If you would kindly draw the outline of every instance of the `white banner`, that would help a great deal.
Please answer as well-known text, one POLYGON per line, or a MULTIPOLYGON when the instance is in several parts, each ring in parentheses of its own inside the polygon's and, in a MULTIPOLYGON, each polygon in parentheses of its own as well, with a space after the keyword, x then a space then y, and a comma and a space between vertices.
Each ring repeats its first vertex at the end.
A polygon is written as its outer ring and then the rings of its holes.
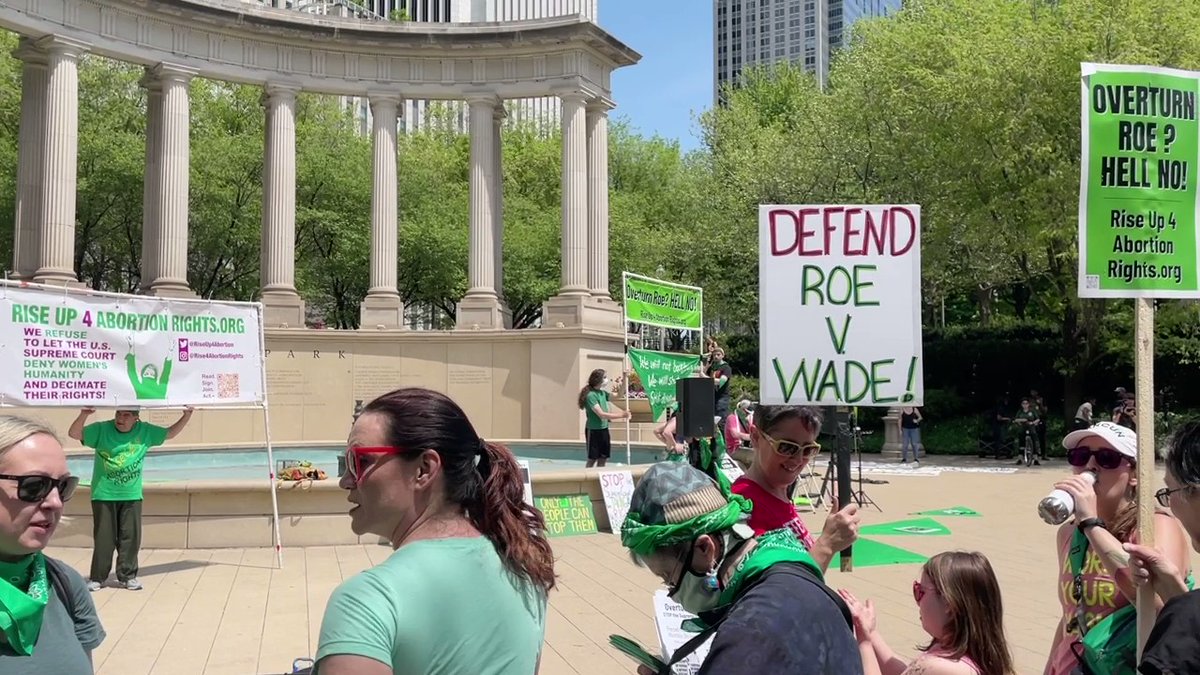
POLYGON ((760 249, 760 383, 763 403, 876 406, 921 405, 923 396, 920 273, 920 207, 915 205, 761 205, 759 213, 760 249))
POLYGON ((634 481, 630 471, 610 471, 599 474, 603 497, 610 524, 611 531, 619 537, 621 532, 621 528, 629 509, 634 487, 634 481))
POLYGON ((265 401, 261 309, 257 304, 172 300, 142 296, 73 292, 36 286, 0 285, 0 401, 0 405, 78 407, 163 407, 261 404, 265 401))
MULTIPOLYGON (((655 621, 663 654, 663 661, 669 661, 674 652, 694 637, 695 633, 685 631, 682 627, 683 622, 697 617, 684 609, 676 602, 669 597, 667 591, 660 589, 654 594, 655 621)), ((674 666, 672 670, 674 675, 694 675, 698 673, 711 647, 715 634, 697 649, 674 666)))

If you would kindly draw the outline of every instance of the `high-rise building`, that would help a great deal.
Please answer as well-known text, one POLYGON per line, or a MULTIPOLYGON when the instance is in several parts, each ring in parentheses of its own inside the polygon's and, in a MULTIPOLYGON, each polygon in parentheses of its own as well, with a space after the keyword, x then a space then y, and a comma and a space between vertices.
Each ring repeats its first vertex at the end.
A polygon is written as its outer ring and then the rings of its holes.
MULTIPOLYGON (((248 2, 318 14, 358 18, 366 20, 399 20, 434 23, 471 23, 528 20, 579 14, 593 22, 597 21, 597 0, 243 0, 248 2)), ((406 100, 400 116, 401 130, 415 131, 442 119, 464 133, 468 128, 466 105, 458 101, 439 102, 424 100, 406 100), (433 114, 430 107, 440 105, 445 109, 441 115, 433 114)), ((558 128, 561 107, 559 99, 551 97, 510 101, 506 105, 512 121, 532 123, 542 127, 558 128)), ((371 129, 371 114, 366 97, 346 97, 346 104, 354 110, 363 134, 371 129)))
POLYGON ((817 73, 822 83, 827 79, 830 54, 845 43, 853 23, 863 18, 884 15, 900 9, 902 0, 714 0, 714 102, 721 103, 721 91, 727 83, 736 83, 743 70, 753 65, 768 65, 785 61, 800 64, 808 71, 817 73))

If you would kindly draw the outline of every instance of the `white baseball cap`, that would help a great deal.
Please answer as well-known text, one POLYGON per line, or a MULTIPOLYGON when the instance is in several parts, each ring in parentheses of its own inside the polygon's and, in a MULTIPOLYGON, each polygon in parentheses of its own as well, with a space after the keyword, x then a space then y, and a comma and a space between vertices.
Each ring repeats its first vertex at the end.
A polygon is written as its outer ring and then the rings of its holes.
POLYGON ((1107 421, 1100 421, 1088 428, 1071 432, 1063 439, 1062 444, 1065 449, 1070 450, 1080 445, 1082 441, 1093 436, 1098 437, 1122 454, 1133 460, 1137 460, 1137 433, 1126 427, 1107 421))

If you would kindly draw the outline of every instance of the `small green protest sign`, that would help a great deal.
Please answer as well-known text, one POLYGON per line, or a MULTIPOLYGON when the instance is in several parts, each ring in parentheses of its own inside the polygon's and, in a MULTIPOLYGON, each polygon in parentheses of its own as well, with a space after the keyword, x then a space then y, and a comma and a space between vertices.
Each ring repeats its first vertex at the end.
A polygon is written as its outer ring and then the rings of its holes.
POLYGON ((932 535, 943 536, 951 534, 949 529, 931 518, 921 518, 864 526, 860 528, 859 535, 932 535))
POLYGON ((1200 73, 1153 67, 1089 64, 1082 64, 1082 141, 1079 243, 1079 296, 1093 298, 1118 297, 1199 298, 1197 227, 1198 137, 1197 104, 1200 73))
POLYGON ((676 380, 688 377, 699 367, 700 359, 699 355, 676 354, 630 348, 629 353, 630 359, 650 403, 653 419, 658 420, 665 410, 676 403, 676 380))
POLYGON ((701 330, 703 297, 701 288, 677 284, 626 273, 624 277, 624 308, 626 321, 674 329, 701 330))
POLYGON ((568 536, 584 534, 592 534, 598 532, 591 499, 587 494, 539 496, 534 498, 535 506, 543 513, 548 536, 568 536))

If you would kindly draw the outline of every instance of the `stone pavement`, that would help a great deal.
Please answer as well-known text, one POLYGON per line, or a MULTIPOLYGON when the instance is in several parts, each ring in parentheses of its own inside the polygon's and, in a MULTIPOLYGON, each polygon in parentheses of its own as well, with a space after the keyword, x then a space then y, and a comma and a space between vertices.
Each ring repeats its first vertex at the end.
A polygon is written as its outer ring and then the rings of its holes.
MULTIPOLYGON (((94 594, 108 637, 94 655, 98 675, 179 675, 195 673, 242 675, 290 672, 292 658, 311 655, 316 647, 320 621, 327 598, 340 581, 384 559, 391 550, 387 546, 359 545, 284 549, 284 569, 274 569, 274 552, 268 549, 158 550, 143 552, 140 593, 106 588, 94 594)), ((1041 672, 1058 617, 1053 529, 1036 518, 1035 504, 1066 465, 1059 459, 1048 466, 1004 474, 945 472, 938 476, 878 475, 889 484, 863 486, 883 510, 867 509, 865 523, 878 523, 908 518, 913 511, 962 506, 977 510, 983 517, 936 517, 953 532, 950 536, 877 536, 871 538, 926 555, 949 549, 979 550, 990 558, 1003 588, 1006 629, 1019 674, 1041 672)), ((610 633, 622 633, 649 647, 657 645, 650 597, 659 584, 646 570, 633 566, 614 535, 606 534, 553 539, 560 585, 552 595, 541 675, 634 673, 632 662, 606 644, 610 633)), ((830 584, 876 600, 882 633, 901 654, 912 654, 925 637, 920 628, 910 586, 919 573, 919 564, 857 568, 849 573, 830 571, 830 584)), ((87 569, 90 551, 60 548, 50 551, 82 571, 87 569)), ((825 514, 807 514, 809 526, 818 531, 825 514)))

